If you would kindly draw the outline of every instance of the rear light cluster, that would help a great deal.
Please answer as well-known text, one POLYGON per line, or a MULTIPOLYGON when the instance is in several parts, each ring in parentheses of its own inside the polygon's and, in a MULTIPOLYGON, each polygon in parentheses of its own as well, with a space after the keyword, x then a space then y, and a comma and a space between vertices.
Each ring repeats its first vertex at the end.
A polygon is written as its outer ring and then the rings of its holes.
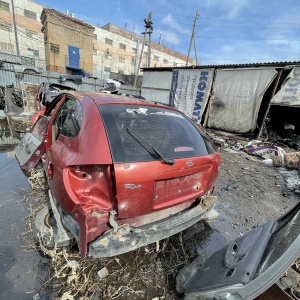
POLYGON ((111 210, 114 202, 114 198, 112 186, 112 181, 110 169, 110 165, 85 165, 81 166, 76 166, 68 167, 66 171, 69 183, 69 187, 75 195, 74 203, 82 205, 82 209, 87 212, 93 211, 98 212, 107 212, 111 210))

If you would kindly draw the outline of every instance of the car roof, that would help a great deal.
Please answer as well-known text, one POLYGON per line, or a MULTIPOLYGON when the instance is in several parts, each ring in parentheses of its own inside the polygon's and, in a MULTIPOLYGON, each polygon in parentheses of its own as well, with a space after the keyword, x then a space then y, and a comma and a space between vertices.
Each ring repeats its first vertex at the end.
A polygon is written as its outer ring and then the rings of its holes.
POLYGON ((97 105, 106 104, 116 104, 120 103, 133 104, 138 105, 136 104, 143 105, 157 107, 162 107, 174 110, 170 107, 166 105, 161 104, 157 104, 154 102, 152 102, 145 100, 137 98, 133 98, 116 94, 109 94, 101 92, 94 92, 72 91, 68 91, 67 94, 69 94, 74 95, 77 99, 82 100, 87 97, 93 99, 97 105))

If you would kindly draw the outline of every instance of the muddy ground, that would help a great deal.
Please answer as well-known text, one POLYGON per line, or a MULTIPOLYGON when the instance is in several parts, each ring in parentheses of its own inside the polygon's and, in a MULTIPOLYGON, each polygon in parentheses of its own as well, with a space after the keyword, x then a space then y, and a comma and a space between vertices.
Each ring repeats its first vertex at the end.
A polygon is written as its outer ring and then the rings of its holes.
POLYGON ((44 252, 33 242, 30 230, 30 222, 33 210, 46 200, 46 196, 42 193, 32 193, 26 177, 21 172, 11 154, 0 153, 0 176, 1 184, 0 205, 1 209, 0 226, 1 235, 0 246, 0 299, 127 299, 182 299, 175 291, 175 277, 179 270, 190 262, 199 254, 205 253, 209 254, 221 248, 229 241, 250 230, 254 227, 282 215, 299 201, 299 195, 286 189, 284 180, 277 169, 265 166, 260 161, 241 152, 233 153, 220 149, 223 160, 222 166, 215 190, 219 198, 216 208, 220 215, 217 219, 206 224, 198 223, 182 233, 170 238, 129 253, 114 258, 93 260, 80 258, 75 247, 71 249, 58 249, 44 252), (99 279, 97 272, 105 267, 109 273, 104 279, 99 279))

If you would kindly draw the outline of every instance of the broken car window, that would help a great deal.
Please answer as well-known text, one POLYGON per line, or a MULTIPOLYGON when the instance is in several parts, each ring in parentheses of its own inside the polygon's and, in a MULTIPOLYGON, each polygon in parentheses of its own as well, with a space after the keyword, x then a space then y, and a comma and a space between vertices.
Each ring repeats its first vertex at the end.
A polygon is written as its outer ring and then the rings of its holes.
POLYGON ((68 137, 76 137, 78 134, 80 130, 82 122, 82 109, 81 105, 79 101, 74 99, 67 99, 63 104, 58 113, 55 120, 54 125, 56 125, 58 132, 58 134, 68 137))
POLYGON ((34 126, 31 133, 40 141, 42 141, 44 139, 44 135, 46 134, 48 123, 48 118, 44 116, 40 116, 40 117, 34 126))

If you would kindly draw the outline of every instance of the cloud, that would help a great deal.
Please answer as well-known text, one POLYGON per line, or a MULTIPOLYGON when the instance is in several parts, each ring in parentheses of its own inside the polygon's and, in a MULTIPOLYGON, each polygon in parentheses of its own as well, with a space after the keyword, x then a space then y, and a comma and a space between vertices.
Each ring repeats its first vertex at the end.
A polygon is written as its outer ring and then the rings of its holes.
POLYGON ((168 28, 176 31, 177 33, 189 35, 191 34, 191 30, 189 30, 186 28, 182 26, 177 22, 175 20, 170 13, 163 18, 161 22, 168 28))
POLYGON ((300 42, 291 45, 287 53, 287 47, 289 47, 289 44, 283 45, 279 43, 272 43, 278 41, 257 41, 253 40, 251 41, 237 41, 233 44, 229 42, 219 47, 208 47, 200 53, 198 53, 198 57, 202 64, 206 65, 219 64, 228 64, 251 63, 283 61, 293 61, 297 60, 298 55, 300 47, 300 42))
POLYGON ((162 33, 162 43, 163 45, 167 43, 171 44, 172 45, 179 45, 181 41, 177 34, 173 32, 166 30, 161 29, 157 29, 155 32, 157 37, 157 32, 162 33))
MULTIPOLYGON (((240 15, 241 11, 247 8, 249 4, 250 0, 215 0, 213 1, 205 1, 204 4, 207 8, 220 10, 219 11, 224 15, 226 15, 226 19, 233 19, 240 15)), ((202 5, 202 0, 201 3, 202 5)))

